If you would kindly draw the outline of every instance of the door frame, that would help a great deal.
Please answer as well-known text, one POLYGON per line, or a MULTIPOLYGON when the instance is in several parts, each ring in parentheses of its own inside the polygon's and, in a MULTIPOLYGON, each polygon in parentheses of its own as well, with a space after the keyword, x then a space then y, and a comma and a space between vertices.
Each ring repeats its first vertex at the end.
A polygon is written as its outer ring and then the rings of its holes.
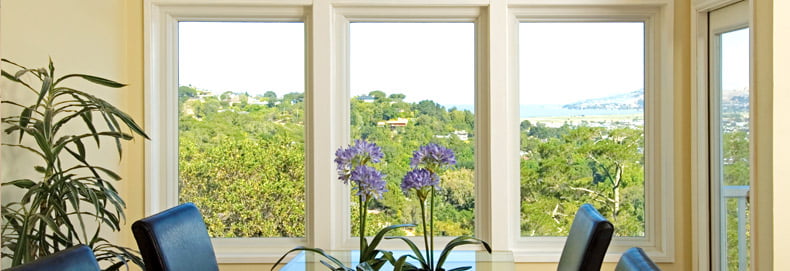
MULTIPOLYGON (((695 270, 712 270, 713 264, 711 229, 711 203, 710 148, 709 131, 710 127, 709 62, 709 12, 746 0, 694 0, 692 9, 691 26, 691 74, 691 172, 691 198, 692 254, 692 265, 695 270)), ((750 3, 750 17, 752 7, 750 3)), ((749 21, 751 25, 751 17, 749 21)))

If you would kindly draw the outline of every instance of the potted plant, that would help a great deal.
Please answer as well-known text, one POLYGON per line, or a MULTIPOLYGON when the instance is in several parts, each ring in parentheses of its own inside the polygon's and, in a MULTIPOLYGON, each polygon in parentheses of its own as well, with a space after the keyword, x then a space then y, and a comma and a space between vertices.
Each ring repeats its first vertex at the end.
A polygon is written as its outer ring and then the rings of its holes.
MULTIPOLYGON (((420 204, 425 254, 420 251, 415 243, 406 237, 390 237, 386 239, 400 239, 407 243, 414 254, 408 256, 418 261, 419 267, 408 263, 401 263, 401 267, 393 263, 399 270, 444 271, 443 266, 449 255, 455 247, 465 245, 482 245, 487 252, 491 253, 490 244, 480 239, 468 236, 461 236, 451 239, 436 259, 434 251, 434 218, 435 192, 440 186, 440 172, 449 168, 456 164, 454 152, 450 149, 434 143, 430 143, 421 147, 414 152, 410 163, 412 170, 406 173, 400 185, 404 193, 413 192, 420 204)), ((452 268, 448 271, 459 271, 471 269, 471 266, 452 268)))
POLYGON ((144 265, 137 252, 131 249, 113 244, 101 236, 104 230, 119 231, 121 222, 125 220, 124 212, 125 204, 112 184, 122 178, 112 170, 95 164, 96 157, 90 157, 85 144, 95 143, 97 148, 101 148, 104 139, 112 140, 120 158, 122 154, 121 141, 133 140, 134 134, 148 138, 140 126, 128 115, 108 102, 84 91, 65 85, 70 81, 82 79, 97 85, 112 88, 119 88, 126 85, 114 81, 86 74, 69 74, 59 77, 55 77, 55 68, 50 58, 49 67, 32 69, 2 58, 2 62, 18 70, 12 73, 2 70, 2 77, 20 85, 36 98, 33 104, 23 104, 12 101, 2 101, 2 104, 19 108, 20 114, 1 118, 7 134, 18 134, 18 139, 13 142, 3 142, 3 145, 28 151, 41 161, 32 167, 41 176, 7 181, 1 185, 21 189, 23 194, 19 201, 2 205, 3 226, 2 232, 3 257, 11 258, 12 267, 78 244, 85 244, 95 251, 98 262, 108 262, 106 270, 116 270, 131 261, 140 266, 144 265))
MULTIPOLYGON (((346 184, 351 183, 359 202, 359 248, 360 252, 356 271, 375 271, 381 269, 387 262, 405 264, 406 256, 396 259, 391 252, 380 250, 377 247, 387 233, 398 228, 415 226, 410 224, 391 225, 380 230, 369 243, 365 237, 366 221, 366 216, 370 202, 374 198, 381 198, 383 193, 387 191, 386 182, 382 179, 386 176, 372 165, 380 162, 384 155, 380 147, 374 143, 363 140, 356 140, 354 145, 337 149, 335 163, 337 164, 338 178, 346 184)), ((346 265, 341 261, 318 248, 297 247, 286 252, 272 267, 272 271, 292 252, 299 251, 313 252, 326 258, 330 262, 320 261, 331 270, 353 271, 355 269, 346 265)), ((395 270, 400 270, 397 265, 395 270)))

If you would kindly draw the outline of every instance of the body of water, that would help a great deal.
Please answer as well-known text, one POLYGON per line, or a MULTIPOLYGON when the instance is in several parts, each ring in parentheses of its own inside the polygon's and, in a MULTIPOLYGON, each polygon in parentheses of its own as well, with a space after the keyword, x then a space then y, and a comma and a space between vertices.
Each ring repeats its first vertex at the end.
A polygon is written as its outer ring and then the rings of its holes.
MULTIPOLYGON (((618 110, 596 109, 575 110, 562 108, 562 105, 520 105, 520 118, 549 117, 581 116, 621 115, 645 113, 641 110, 618 110)), ((469 110, 474 112, 474 107, 471 105, 449 105, 445 107, 449 109, 454 107, 460 110, 469 110)))

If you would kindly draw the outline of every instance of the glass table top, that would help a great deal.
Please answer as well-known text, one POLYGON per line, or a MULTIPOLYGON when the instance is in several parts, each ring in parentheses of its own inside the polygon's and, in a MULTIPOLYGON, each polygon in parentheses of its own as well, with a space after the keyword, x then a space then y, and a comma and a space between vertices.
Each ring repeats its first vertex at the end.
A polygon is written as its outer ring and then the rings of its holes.
MULTIPOLYGON (((451 252, 443 266, 443 270, 450 270, 454 268, 466 266, 471 266, 472 270, 487 271, 491 270, 504 271, 513 271, 515 267, 512 253, 508 251, 495 251, 490 254, 484 251, 467 251, 459 250, 451 252)), ((321 260, 328 261, 323 256, 310 252, 301 252, 279 270, 284 271, 325 271, 330 269, 319 262, 321 260)), ((355 250, 353 251, 328 251, 326 252, 351 267, 355 267, 359 256, 359 252, 355 250)), ((411 251, 392 251, 395 258, 411 253, 411 251)), ((392 265, 386 264, 380 271, 388 271, 392 270, 392 265)), ((406 260, 416 266, 419 264, 412 259, 406 260)), ((438 259, 441 251, 436 251, 434 256, 438 259)))

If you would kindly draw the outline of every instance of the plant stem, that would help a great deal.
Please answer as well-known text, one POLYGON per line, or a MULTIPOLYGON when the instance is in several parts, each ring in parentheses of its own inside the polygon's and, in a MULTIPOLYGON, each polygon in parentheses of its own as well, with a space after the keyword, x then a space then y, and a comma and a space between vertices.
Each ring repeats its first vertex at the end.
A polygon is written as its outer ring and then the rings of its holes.
POLYGON ((420 204, 422 216, 422 221, 424 241, 426 251, 426 255, 428 263, 429 268, 433 269, 432 268, 432 258, 431 260, 432 253, 430 252, 430 248, 428 240, 428 234, 426 222, 427 218, 426 217, 425 206, 425 202, 424 200, 420 200, 420 204))
POLYGON ((361 194, 359 197, 359 218, 360 222, 359 235, 360 243, 359 250, 360 248, 359 257, 359 262, 361 265, 363 258, 362 260, 363 254, 363 250, 366 244, 365 238, 365 233, 366 213, 368 202, 363 200, 361 194))
POLYGON ((430 210, 430 250, 431 260, 430 264, 431 268, 432 271, 435 271, 434 264, 435 264, 433 261, 434 257, 434 207, 435 187, 431 185, 430 210))

